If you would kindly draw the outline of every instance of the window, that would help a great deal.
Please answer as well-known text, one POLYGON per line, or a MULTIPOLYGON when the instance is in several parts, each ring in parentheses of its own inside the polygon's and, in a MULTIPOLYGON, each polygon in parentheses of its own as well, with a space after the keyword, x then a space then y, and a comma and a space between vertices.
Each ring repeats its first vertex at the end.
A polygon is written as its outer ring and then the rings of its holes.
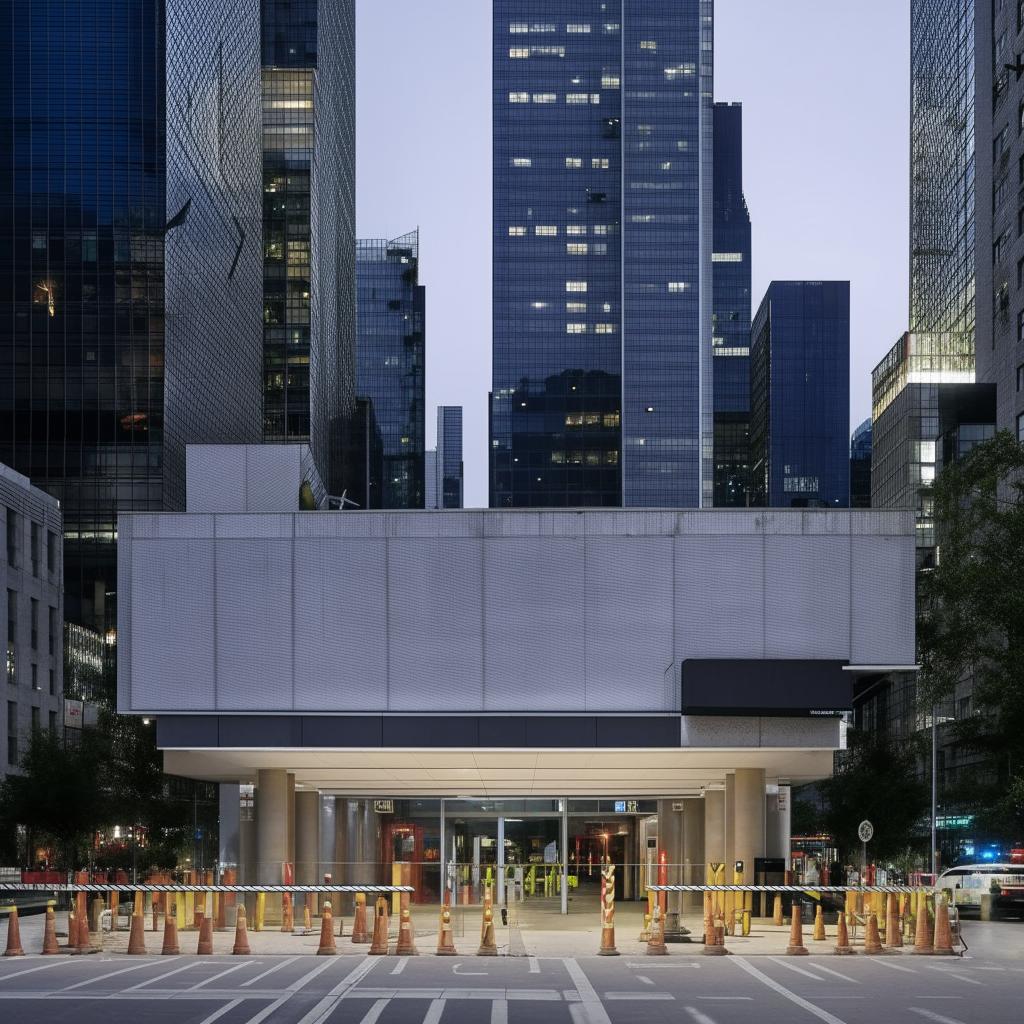
POLYGON ((512 23, 509 27, 510 34, 524 34, 529 32, 529 25, 525 23, 512 23))
POLYGON ((41 569, 41 529, 39 524, 35 522, 30 522, 30 550, 32 573, 34 577, 39 577, 41 569))
POLYGON ((509 103, 528 103, 530 98, 529 93, 525 92, 509 92, 509 103))
POLYGON ((18 761, 17 710, 17 704, 13 701, 7 701, 7 708, 8 755, 8 765, 17 765, 18 761))
POLYGON ((1020 443, 1024 443, 1024 414, 1018 414, 1016 418, 1016 431, 1017 441, 1020 443))
POLYGON ((689 287, 687 282, 667 282, 667 288, 669 293, 680 293, 686 291, 689 287))
POLYGON ((519 168, 527 168, 532 166, 532 158, 517 157, 511 159, 511 166, 519 168))
POLYGON ((571 105, 586 104, 590 101, 587 93, 567 93, 565 97, 566 103, 571 105))
POLYGON ((592 158, 591 163, 591 169, 609 169, 609 158, 592 158))
POLYGON ((520 59, 529 57, 529 49, 524 47, 509 48, 509 59, 520 59))
POLYGON ((1017 315, 1017 341, 1019 342, 1024 341, 1024 310, 1020 310, 1017 315))
POLYGON ((56 609, 52 606, 48 608, 48 652, 52 657, 55 653, 56 644, 55 641, 57 629, 56 624, 56 609))
POLYGON ((994 187, 993 194, 993 212, 1001 206, 1005 199, 1008 192, 1008 175, 1004 174, 999 180, 994 187))
POLYGON ((51 696, 55 695, 55 676, 54 669, 50 668, 49 671, 48 681, 49 683, 49 693, 51 696))
POLYGON ((588 251, 588 247, 587 243, 582 243, 577 242, 566 244, 567 255, 572 255, 577 256, 586 255, 588 251))
POLYGON ((47 569, 50 574, 55 574, 57 571, 57 535, 52 531, 47 531, 47 569))
POLYGON ((509 226, 508 233, 510 237, 523 237, 527 234, 525 226, 509 226))
POLYGON ((993 245, 993 266, 998 265, 1002 260, 1007 248, 1009 239, 1008 232, 1003 232, 995 241, 993 245))
POLYGON ((535 236, 546 237, 554 237, 558 235, 558 227, 554 225, 535 225, 535 236))
POLYGON ((657 42, 652 40, 642 40, 639 44, 639 49, 655 52, 657 51, 657 42))
POLYGON ((566 225, 566 234, 570 236, 585 236, 587 233, 587 225, 566 225))
POLYGON ((30 710, 31 718, 31 727, 34 732, 40 730, 40 708, 36 706, 32 706, 30 710))
POLYGON ((587 330, 587 325, 584 323, 578 323, 572 322, 566 324, 566 334, 584 334, 587 330))
POLYGON ((17 541, 18 533, 18 514, 11 509, 8 509, 6 519, 7 559, 9 568, 17 568, 17 557, 18 545, 17 541))
POLYGON ((553 93, 534 93, 532 98, 534 104, 548 104, 555 103, 557 99, 557 95, 553 93))
POLYGON ((566 302, 566 312, 572 314, 585 314, 587 310, 587 304, 579 302, 566 302))
POLYGON ((602 75, 601 84, 602 88, 609 89, 617 89, 620 85, 620 76, 616 74, 610 74, 606 73, 602 75))
POLYGON ((1017 260, 1017 288, 1020 289, 1024 284, 1024 257, 1017 260))
POLYGON ((38 674, 38 665, 35 663, 31 663, 30 670, 31 687, 33 691, 39 691, 38 674))
POLYGON ((993 162, 997 161, 1008 150, 1008 127, 1004 126, 995 137, 993 141, 993 162))
POLYGON ((565 162, 566 168, 573 169, 577 169, 582 167, 582 158, 578 157, 566 157, 565 162))
POLYGON ((597 334, 612 334, 616 333, 616 325, 609 323, 599 323, 595 325, 595 330, 597 334))
POLYGON ((57 713, 52 710, 48 712, 48 726, 50 734, 55 734, 57 730, 57 713))
POLYGON ((37 599, 32 598, 30 601, 30 645, 33 650, 38 650, 38 611, 39 603, 37 599))
POLYGON ((577 23, 573 24, 567 24, 566 29, 566 34, 589 34, 591 30, 590 24, 582 24, 577 23))
POLYGON ((566 281, 566 292, 573 293, 583 293, 587 292, 587 282, 583 281, 566 281))
POLYGON ((17 624, 17 595, 15 591, 8 589, 7 594, 8 634, 7 638, 9 645, 14 644, 16 640, 17 624))

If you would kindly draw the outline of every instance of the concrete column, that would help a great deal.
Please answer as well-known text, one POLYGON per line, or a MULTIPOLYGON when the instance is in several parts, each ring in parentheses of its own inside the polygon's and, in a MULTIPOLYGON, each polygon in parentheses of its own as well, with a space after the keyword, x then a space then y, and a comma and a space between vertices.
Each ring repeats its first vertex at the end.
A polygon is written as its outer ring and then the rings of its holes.
POLYGON ((241 855, 240 846, 240 797, 238 784, 223 783, 218 786, 218 826, 219 841, 217 878, 220 879, 220 872, 225 868, 239 868, 241 855))
POLYGON ((295 794, 295 852, 296 882, 316 884, 320 881, 320 800, 318 792, 302 790, 295 794))
POLYGON ((769 793, 766 799, 766 856, 772 858, 780 858, 785 860, 786 869, 790 870, 791 846, 791 793, 789 785, 781 784, 777 788, 777 793, 769 793))
POLYGON ((319 857, 321 873, 326 872, 333 872, 332 864, 335 858, 336 828, 336 802, 335 797, 321 794, 319 800, 319 857))
MULTIPOLYGON (((289 839, 289 792, 288 773, 282 769, 259 769, 257 777, 256 804, 256 883, 282 884, 283 879, 282 865, 288 859, 289 839)), ((268 923, 280 922, 281 903, 279 895, 268 894, 266 912, 268 923)))
POLYGON ((733 863, 735 859, 735 824, 736 816, 735 775, 729 773, 726 777, 725 796, 725 846, 726 882, 731 883, 732 879, 733 863))
POLYGON ((334 880, 342 884, 349 884, 351 880, 349 849, 352 823, 350 807, 350 801, 338 796, 335 800, 334 835, 334 852, 332 858, 332 865, 329 869, 333 876, 334 880))
MULTIPOLYGON (((704 802, 699 799, 685 799, 683 803, 683 860, 687 866, 681 880, 683 884, 704 884, 705 878, 704 854, 705 816, 704 802)), ((702 898, 700 893, 690 893, 683 901, 684 910, 694 910, 702 907, 702 898)))
MULTIPOLYGON (((682 881, 680 864, 683 860, 683 821, 681 812, 673 810, 671 800, 659 800, 658 805, 658 854, 665 852, 668 865, 668 884, 680 884, 682 881)), ((672 894, 672 898, 668 899, 666 903, 668 911, 681 912, 681 894, 672 894)))
POLYGON ((709 862, 725 862, 725 792, 721 790, 708 790, 704 796, 704 860, 705 870, 709 862))
POLYGON ((287 777, 288 789, 288 829, 287 833, 288 841, 287 855, 286 860, 294 865, 296 859, 295 836, 295 775, 289 772, 287 777))
POLYGON ((754 859, 765 856, 765 769, 748 769, 737 769, 735 776, 735 807, 734 826, 735 838, 734 859, 744 861, 744 881, 749 884, 754 881, 754 859))

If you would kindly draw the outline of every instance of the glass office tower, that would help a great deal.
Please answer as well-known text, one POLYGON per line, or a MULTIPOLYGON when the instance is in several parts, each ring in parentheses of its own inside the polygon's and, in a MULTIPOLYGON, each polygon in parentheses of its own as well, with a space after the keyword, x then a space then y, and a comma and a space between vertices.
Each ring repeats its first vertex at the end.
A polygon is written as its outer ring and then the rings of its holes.
POLYGON ((438 410, 437 427, 437 461, 438 483, 437 491, 438 507, 452 509, 464 508, 463 435, 463 410, 461 406, 439 406, 438 410))
POLYGON ((868 418, 859 425, 852 433, 850 447, 850 507, 855 508, 871 508, 872 419, 868 418))
POLYGON ((716 102, 714 109, 714 250, 712 256, 713 300, 712 336, 714 407, 714 505, 718 507, 742 507, 748 505, 749 465, 751 273, 751 226, 742 186, 742 105, 716 102))
POLYGON ((755 317, 751 332, 751 504, 772 507, 849 507, 849 344, 850 314, 849 282, 775 282, 771 283, 755 317))
POLYGON ((356 252, 357 286, 357 393, 370 401, 383 448, 383 485, 379 505, 370 506, 388 509, 424 508, 425 390, 425 289, 418 282, 418 230, 393 240, 380 239, 358 240, 356 252))
POLYGON ((264 301, 264 439, 269 442, 309 442, 323 479, 333 491, 340 491, 343 473, 341 446, 355 413, 354 52, 354 0, 262 0, 262 25, 264 301))
POLYGON ((712 489, 711 294, 713 7, 711 0, 494 0, 493 380, 491 404, 491 506, 694 506, 710 502, 712 489))
POLYGON ((72 0, 4 4, 4 28, 0 39, 0 261, 0 459, 60 500, 65 521, 65 617, 107 636, 116 628, 115 532, 118 509, 159 510, 163 504, 164 368, 164 3, 154 0, 103 5, 103 11, 72 0))

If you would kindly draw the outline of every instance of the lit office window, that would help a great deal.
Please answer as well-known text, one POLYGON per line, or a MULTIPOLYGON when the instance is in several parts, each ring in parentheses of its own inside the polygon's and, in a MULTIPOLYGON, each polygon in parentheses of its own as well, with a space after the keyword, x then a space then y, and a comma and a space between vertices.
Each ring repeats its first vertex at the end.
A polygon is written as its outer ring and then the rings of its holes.
POLYGON ((536 225, 534 229, 535 231, 535 235, 543 237, 553 237, 558 235, 558 227, 553 225, 536 225))
POLYGON ((566 292, 571 293, 587 293, 587 281, 566 281, 566 292))

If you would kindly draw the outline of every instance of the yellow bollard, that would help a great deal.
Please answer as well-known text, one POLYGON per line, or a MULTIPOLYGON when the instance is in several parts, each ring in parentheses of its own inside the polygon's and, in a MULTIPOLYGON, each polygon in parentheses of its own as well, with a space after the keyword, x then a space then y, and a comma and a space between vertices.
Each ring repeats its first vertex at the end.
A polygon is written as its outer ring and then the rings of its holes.
POLYGON ((823 911, 820 902, 816 907, 813 931, 813 941, 825 941, 826 937, 825 926, 823 918, 823 911))
POLYGON ((266 892, 258 892, 256 899, 256 910, 253 931, 258 932, 263 930, 266 901, 266 892))
POLYGON ((176 927, 178 932, 182 931, 186 926, 185 902, 183 898, 184 894, 180 893, 172 894, 174 899, 174 915, 176 927))
MULTIPOLYGON (((184 896, 184 927, 191 929, 195 927, 195 915, 196 907, 195 898, 196 894, 192 892, 187 892, 183 894, 184 896)), ((179 918, 179 928, 183 925, 179 918)))

